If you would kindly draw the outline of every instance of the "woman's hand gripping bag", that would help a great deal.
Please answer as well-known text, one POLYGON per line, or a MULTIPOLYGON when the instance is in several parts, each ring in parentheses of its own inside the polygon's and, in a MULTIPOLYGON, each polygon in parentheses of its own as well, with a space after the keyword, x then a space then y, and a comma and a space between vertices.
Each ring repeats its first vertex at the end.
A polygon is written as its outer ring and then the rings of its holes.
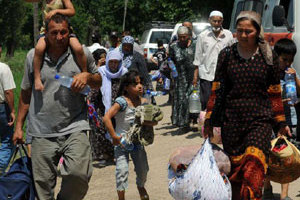
MULTIPOLYGON (((213 127, 213 137, 210 138, 211 143, 218 144, 222 144, 221 132, 221 128, 219 127, 213 127)), ((206 111, 201 111, 198 118, 198 129, 200 132, 202 137, 204 138, 204 126, 206 111)))
POLYGON ((269 162, 268 175, 270 179, 271 180, 275 182, 282 183, 288 183, 293 181, 300 177, 300 151, 290 142, 283 136, 281 136, 276 138, 271 141, 271 148, 269 162))
POLYGON ((169 191, 172 197, 176 200, 231 200, 232 195, 231 186, 229 181, 225 174, 221 174, 216 162, 215 159, 211 144, 208 138, 202 147, 195 156, 185 172, 177 176, 169 181, 169 191))

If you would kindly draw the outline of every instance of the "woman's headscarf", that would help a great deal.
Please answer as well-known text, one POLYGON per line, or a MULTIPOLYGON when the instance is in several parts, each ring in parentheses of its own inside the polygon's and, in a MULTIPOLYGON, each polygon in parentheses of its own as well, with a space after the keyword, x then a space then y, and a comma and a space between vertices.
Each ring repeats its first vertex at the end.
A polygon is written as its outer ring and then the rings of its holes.
POLYGON ((122 56, 118 50, 113 50, 109 52, 108 53, 106 59, 106 64, 105 66, 101 66, 98 70, 102 77, 102 85, 100 90, 102 94, 102 100, 105 107, 105 113, 108 111, 111 106, 112 99, 111 94, 112 89, 111 86, 111 79, 119 78, 126 73, 127 73, 128 70, 122 66, 122 56), (118 70, 116 73, 112 73, 109 68, 109 64, 108 66, 110 60, 119 60, 120 63, 119 64, 118 70))
POLYGON ((254 21, 260 28, 260 32, 258 40, 258 45, 262 53, 265 60, 268 65, 273 65, 273 55, 272 50, 268 43, 265 41, 264 37, 264 33, 263 28, 261 25, 261 15, 254 11, 243 11, 242 10, 236 19, 236 24, 240 19, 245 18, 249 20, 254 21))
POLYGON ((120 47, 120 52, 122 53, 123 61, 123 66, 127 68, 129 68, 131 65, 133 58, 133 51, 128 53, 129 52, 123 52, 123 48, 122 45, 124 44, 130 44, 134 45, 134 38, 131 36, 125 36, 122 40, 122 44, 120 47))

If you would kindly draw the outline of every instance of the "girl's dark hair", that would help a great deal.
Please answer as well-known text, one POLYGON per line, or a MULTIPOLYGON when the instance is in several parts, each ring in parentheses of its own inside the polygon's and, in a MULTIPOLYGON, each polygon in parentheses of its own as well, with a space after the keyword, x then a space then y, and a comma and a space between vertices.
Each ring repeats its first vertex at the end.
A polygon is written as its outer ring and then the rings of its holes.
MULTIPOLYGON (((125 89, 125 87, 130 86, 128 85, 133 85, 137 84, 136 81, 136 77, 140 77, 141 78, 138 72, 139 71, 133 70, 129 70, 128 72, 121 77, 120 85, 119 90, 117 95, 118 97, 124 95, 128 94, 127 93, 125 89)), ((142 80, 141 81, 142 83, 142 80)))
POLYGON ((103 49, 99 49, 95 50, 92 54, 95 60, 95 63, 98 64, 98 60, 100 59, 102 54, 106 54, 106 51, 103 49))
POLYGON ((286 54, 295 56, 295 55, 297 52, 297 48, 294 42, 294 41, 291 40, 287 38, 284 38, 279 40, 275 43, 274 48, 274 50, 277 54, 279 56, 283 54, 286 54))

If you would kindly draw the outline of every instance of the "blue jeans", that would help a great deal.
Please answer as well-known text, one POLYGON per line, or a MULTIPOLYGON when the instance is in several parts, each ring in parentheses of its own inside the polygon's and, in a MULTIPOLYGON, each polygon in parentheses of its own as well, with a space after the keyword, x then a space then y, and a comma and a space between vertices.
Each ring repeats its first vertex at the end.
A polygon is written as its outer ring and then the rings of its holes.
POLYGON ((14 147, 12 142, 13 130, 13 126, 8 126, 9 116, 10 112, 7 104, 0 104, 0 150, 0 174, 4 172, 6 168, 10 161, 13 150, 14 147))

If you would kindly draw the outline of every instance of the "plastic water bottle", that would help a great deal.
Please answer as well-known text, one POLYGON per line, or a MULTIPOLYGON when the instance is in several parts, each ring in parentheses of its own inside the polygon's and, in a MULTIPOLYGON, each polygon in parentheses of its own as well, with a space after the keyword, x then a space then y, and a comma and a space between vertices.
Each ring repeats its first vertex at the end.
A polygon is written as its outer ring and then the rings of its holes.
POLYGON ((201 109, 200 97, 198 92, 197 90, 193 90, 192 94, 189 97, 189 112, 192 113, 200 113, 201 109))
POLYGON ((176 67, 174 63, 171 59, 172 58, 168 58, 168 64, 171 70, 172 77, 175 78, 179 75, 178 74, 176 67))
POLYGON ((295 105, 293 104, 297 103, 297 93, 295 79, 295 74, 290 74, 286 73, 285 76, 285 80, 286 98, 288 98, 291 100, 287 102, 289 103, 287 104, 291 105, 295 105))
POLYGON ((161 78, 161 74, 159 70, 158 70, 153 74, 151 76, 151 80, 154 81, 160 78, 161 78))
POLYGON ((134 148, 134 144, 130 143, 129 144, 123 136, 122 135, 120 142, 127 151, 132 151, 134 148))
POLYGON ((150 104, 152 101, 151 95, 151 91, 149 89, 146 91, 146 95, 145 93, 144 98, 148 99, 147 100, 147 104, 150 104))
POLYGON ((171 79, 165 78, 164 83, 164 89, 166 90, 170 90, 170 80, 171 79))
POLYGON ((150 92, 151 96, 161 96, 166 94, 166 92, 160 91, 152 91, 150 92))
MULTIPOLYGON (((59 81, 61 85, 66 87, 69 88, 70 88, 73 81, 73 78, 71 77, 66 76, 62 75, 60 75, 56 74, 55 77, 55 79, 59 81)), ((90 91, 90 87, 87 85, 79 92, 82 94, 87 95, 90 91)))

